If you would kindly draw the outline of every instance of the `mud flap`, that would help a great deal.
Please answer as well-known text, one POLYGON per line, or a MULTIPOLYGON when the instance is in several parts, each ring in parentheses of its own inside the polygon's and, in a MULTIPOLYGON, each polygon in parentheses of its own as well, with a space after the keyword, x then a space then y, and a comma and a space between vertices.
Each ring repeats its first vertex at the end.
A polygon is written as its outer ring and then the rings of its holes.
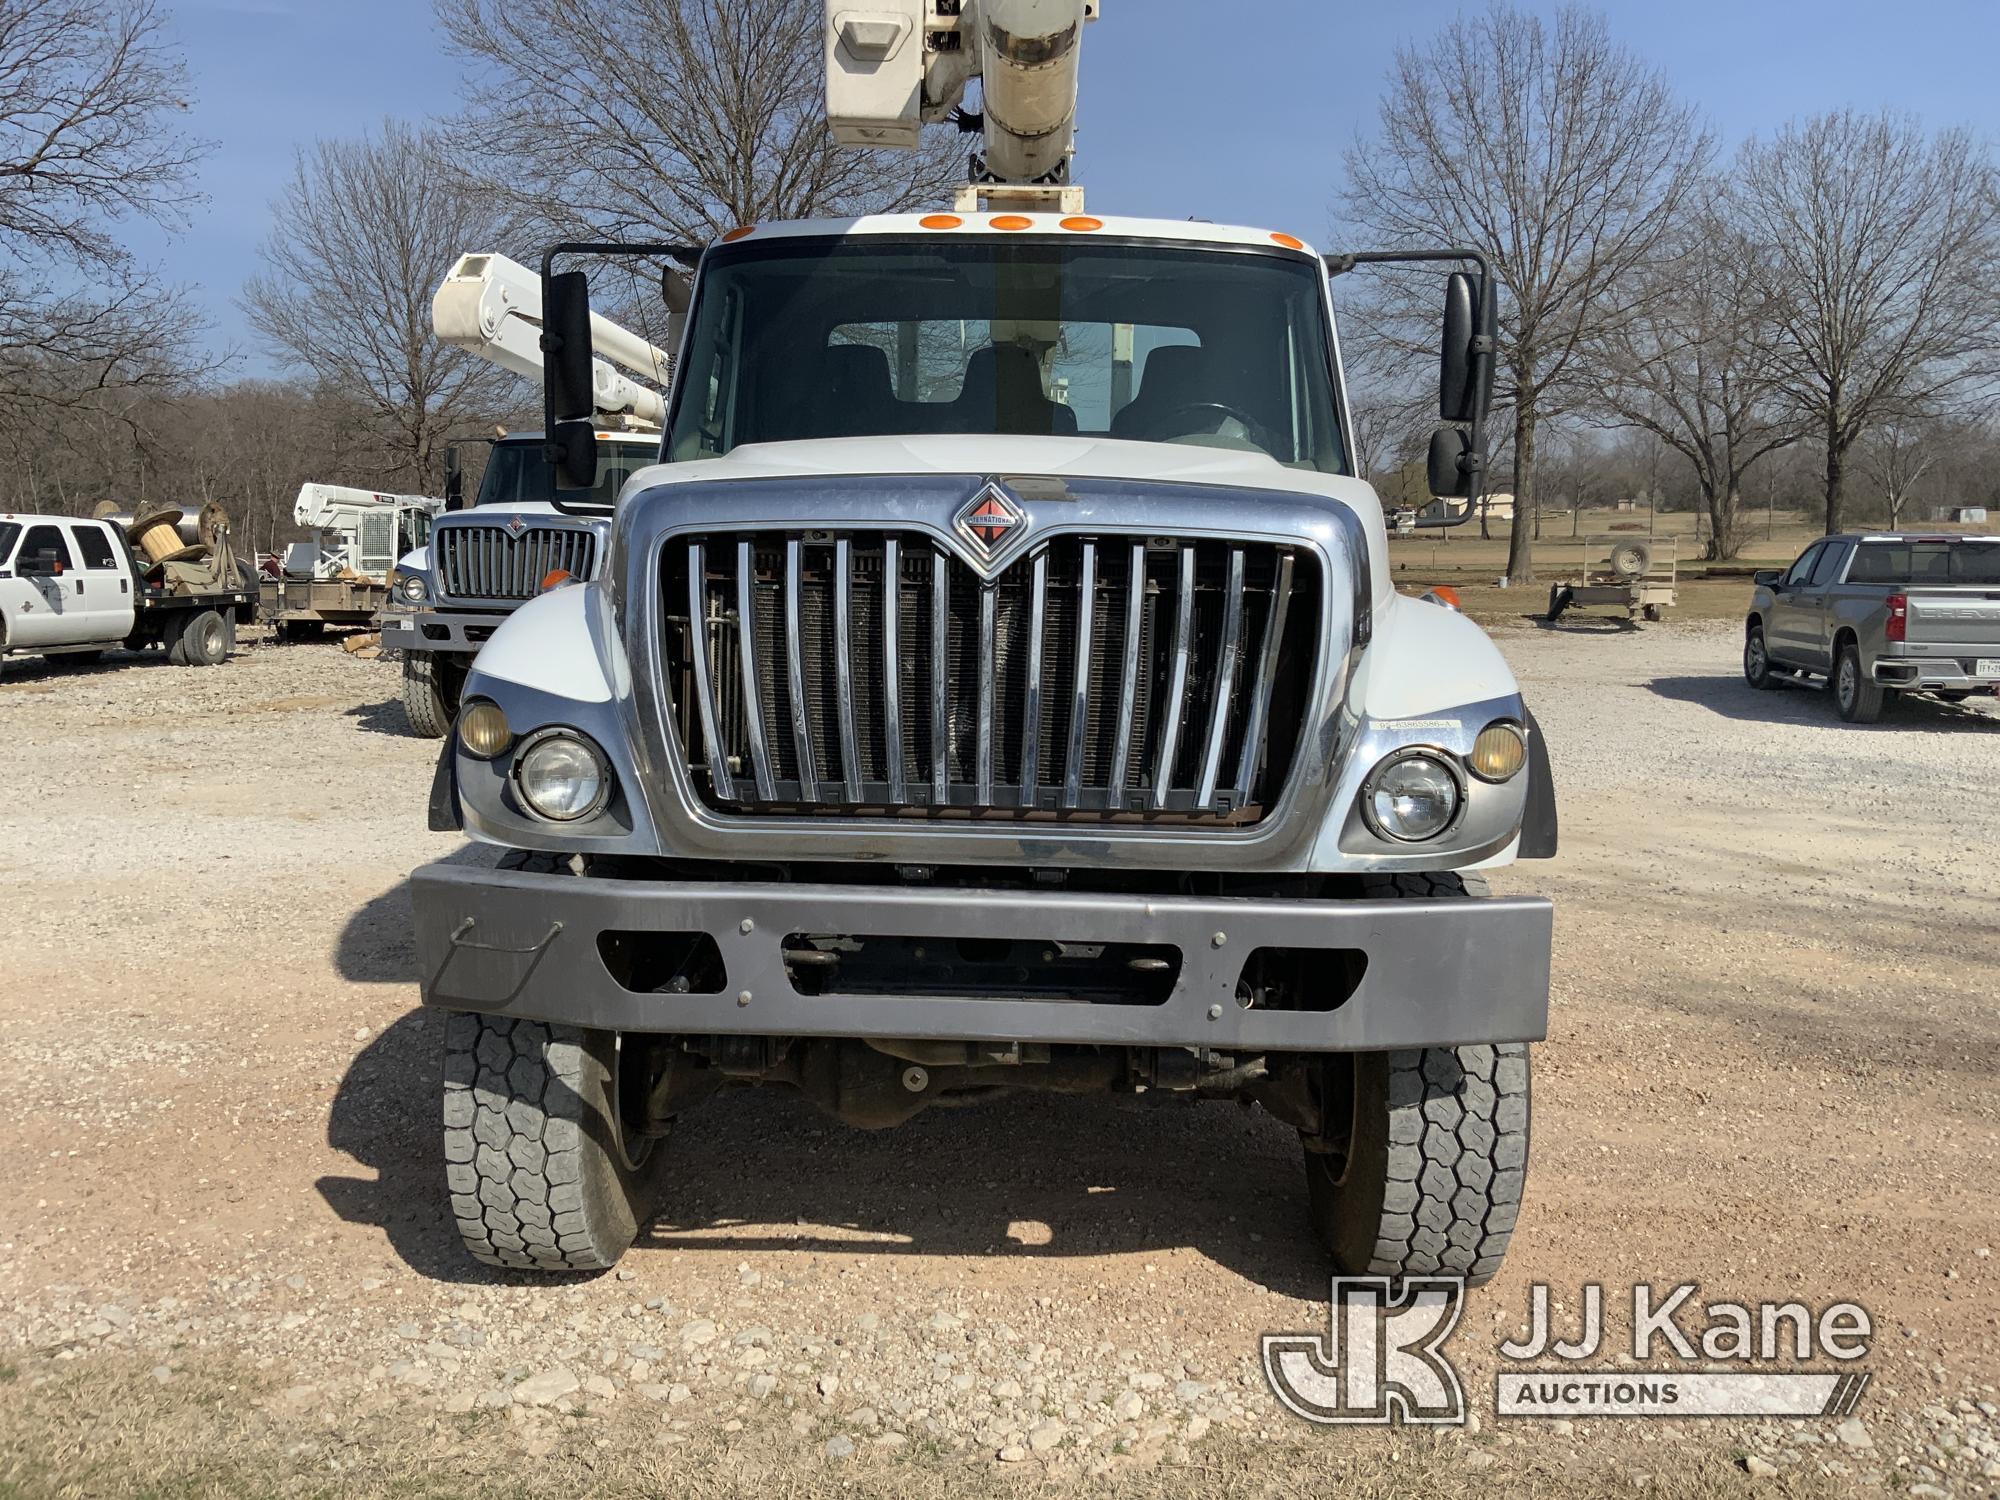
POLYGON ((455 733, 447 734, 430 790, 428 805, 428 829, 434 832, 461 832, 464 826, 459 804, 455 770, 455 733))
POLYGON ((1528 790, 1518 851, 1519 859, 1554 858, 1558 848, 1558 816, 1551 764, 1544 735, 1532 712, 1523 708, 1529 731, 1528 790))

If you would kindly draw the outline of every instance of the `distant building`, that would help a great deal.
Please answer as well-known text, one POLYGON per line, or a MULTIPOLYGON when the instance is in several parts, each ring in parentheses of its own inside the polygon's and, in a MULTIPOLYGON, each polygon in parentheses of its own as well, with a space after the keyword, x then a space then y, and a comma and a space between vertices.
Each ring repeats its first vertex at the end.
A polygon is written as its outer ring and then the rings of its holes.
POLYGON ((1488 493, 1481 502, 1490 520, 1512 522, 1515 512, 1515 496, 1510 492, 1488 493))
POLYGON ((1989 516, 1988 508, 1984 506, 1947 506, 1932 508, 1931 520, 1969 524, 1986 524, 1989 516))

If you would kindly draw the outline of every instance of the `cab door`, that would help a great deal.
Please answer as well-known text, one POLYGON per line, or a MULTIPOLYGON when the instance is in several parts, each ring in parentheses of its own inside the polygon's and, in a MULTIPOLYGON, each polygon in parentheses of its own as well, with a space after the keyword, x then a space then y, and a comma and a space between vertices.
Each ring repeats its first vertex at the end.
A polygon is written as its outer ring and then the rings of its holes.
POLYGON ((10 646, 30 648, 86 643, 90 638, 89 618, 75 564, 75 557, 66 528, 51 521, 29 525, 15 550, 9 578, 0 582, 0 606, 6 614, 10 646))
POLYGON ((131 634, 135 620, 132 576, 106 523, 95 521, 79 521, 69 524, 79 564, 83 603, 90 619, 92 641, 105 642, 120 640, 131 634))
POLYGON ((1773 591, 1772 601, 1765 621, 1766 646, 1772 658, 1790 666, 1814 666, 1809 636, 1815 614, 1806 596, 1811 575, 1829 545, 1821 540, 1813 544, 1795 560, 1773 591))

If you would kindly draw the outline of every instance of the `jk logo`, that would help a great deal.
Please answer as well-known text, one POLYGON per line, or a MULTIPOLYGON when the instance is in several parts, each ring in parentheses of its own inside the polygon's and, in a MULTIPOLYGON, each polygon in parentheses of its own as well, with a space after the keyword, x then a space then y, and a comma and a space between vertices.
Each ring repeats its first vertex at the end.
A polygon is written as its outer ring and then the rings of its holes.
POLYGON ((1459 1376, 1441 1350, 1459 1318, 1464 1288, 1462 1279, 1407 1277, 1393 1291, 1389 1278, 1334 1278, 1329 1334, 1265 1334, 1262 1339, 1263 1365, 1272 1390, 1284 1407, 1310 1422, 1330 1424, 1462 1424, 1467 1408, 1459 1376))

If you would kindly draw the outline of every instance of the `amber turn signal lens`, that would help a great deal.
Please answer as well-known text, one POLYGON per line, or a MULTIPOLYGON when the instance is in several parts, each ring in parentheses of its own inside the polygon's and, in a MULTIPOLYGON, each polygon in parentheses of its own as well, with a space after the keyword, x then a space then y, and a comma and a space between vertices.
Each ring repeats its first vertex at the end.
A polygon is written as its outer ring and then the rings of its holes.
POLYGON ((504 753, 511 745, 513 736, 505 715, 498 705, 488 701, 480 700, 467 705, 460 714, 457 725, 459 741, 467 753, 477 758, 490 760, 504 753))
POLYGON ((1427 592, 1425 598, 1455 610, 1462 609, 1462 602, 1459 593, 1454 587, 1447 585, 1436 585, 1427 592))
POLYGON ((1509 722, 1501 721, 1488 725, 1476 738, 1468 764, 1473 773, 1481 779, 1490 782, 1505 782, 1517 774, 1526 763, 1527 749, 1521 728, 1509 722))

